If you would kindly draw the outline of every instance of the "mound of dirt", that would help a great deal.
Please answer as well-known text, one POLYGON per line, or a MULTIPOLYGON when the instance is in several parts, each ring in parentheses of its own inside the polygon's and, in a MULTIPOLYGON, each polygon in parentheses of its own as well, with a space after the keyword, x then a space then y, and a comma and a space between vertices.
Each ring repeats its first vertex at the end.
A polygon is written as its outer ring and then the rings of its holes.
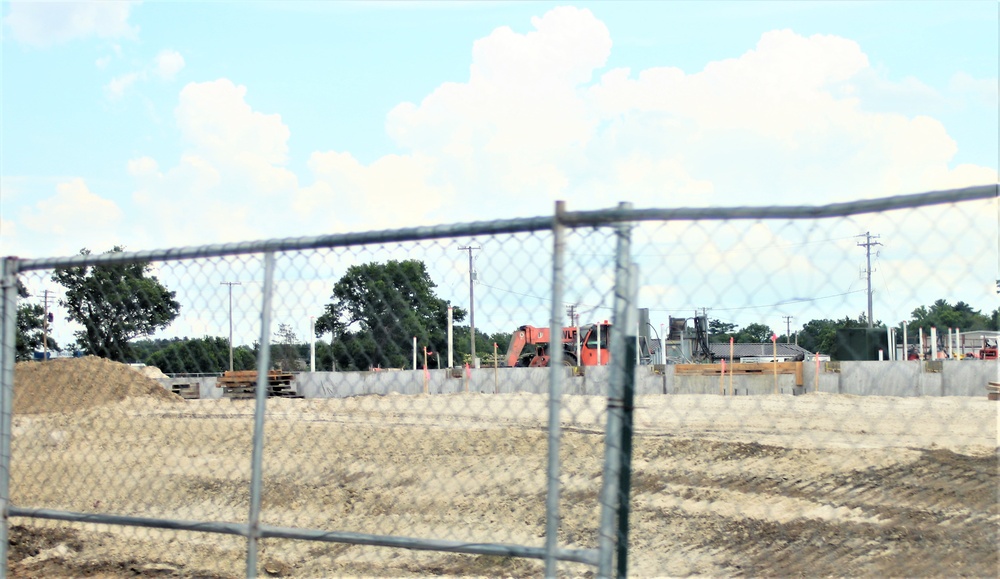
POLYGON ((144 376, 155 380, 165 378, 169 377, 161 371, 158 367, 154 366, 145 366, 137 367, 131 366, 129 367, 138 372, 144 376))
POLYGON ((158 382, 144 376, 127 365, 94 356, 57 359, 44 362, 23 362, 15 365, 13 413, 18 414, 35 414, 69 412, 105 405, 136 397, 149 397, 165 400, 183 401, 180 397, 168 391, 158 382))

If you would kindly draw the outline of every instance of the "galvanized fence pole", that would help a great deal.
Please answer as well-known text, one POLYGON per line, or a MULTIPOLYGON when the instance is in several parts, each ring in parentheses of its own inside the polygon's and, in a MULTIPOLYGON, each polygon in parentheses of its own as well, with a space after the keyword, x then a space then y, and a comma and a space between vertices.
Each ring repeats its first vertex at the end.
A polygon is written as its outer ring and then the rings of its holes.
POLYGON ((264 280, 262 290, 261 315, 261 335, 257 363, 257 373, 251 467, 250 507, 248 527, 247 567, 246 572, 248 579, 256 578, 258 542, 261 536, 260 520, 264 435, 266 404, 268 393, 268 372, 270 364, 270 332, 274 269, 275 258, 273 252, 266 252, 264 256, 264 280))
MULTIPOLYGON (((562 382, 564 374, 562 347, 550 347, 548 450, 546 516, 545 576, 554 578, 557 574, 557 564, 556 553, 558 546, 560 474, 560 423, 562 382)), ((565 209, 565 201, 557 201, 553 223, 553 259, 552 304, 550 322, 550 334, 553 344, 557 343, 554 337, 562 335, 562 309, 564 276, 565 226, 560 222, 565 209)))
MULTIPOLYGON (((608 411, 603 482, 600 498, 601 509, 598 542, 599 556, 598 577, 611 577, 618 536, 617 522, 618 518, 621 459, 621 441, 624 419, 625 365, 633 363, 626 355, 626 333, 628 326, 628 309, 633 306, 629 299, 631 270, 630 259, 631 225, 619 224, 617 228, 617 244, 615 262, 615 281, 612 329, 609 346, 610 351, 608 397, 608 411)), ((619 210, 631 210, 631 203, 620 203, 619 210)))
MULTIPOLYGON (((625 354, 623 361, 624 375, 622 397, 622 419, 619 485, 617 564, 617 577, 627 577, 629 516, 630 510, 630 497, 633 432, 635 380, 636 364, 630 363, 637 355, 637 336, 623 336, 625 354)), ((623 332, 635 328, 638 315, 638 265, 633 263, 629 270, 629 289, 627 294, 623 332)))
POLYGON ((17 259, 12 257, 3 258, 3 268, 0 286, 2 305, 0 311, 2 334, 0 338, 0 518, 0 578, 5 578, 7 574, 9 531, 11 435, 15 358, 16 354, 17 290, 17 259))

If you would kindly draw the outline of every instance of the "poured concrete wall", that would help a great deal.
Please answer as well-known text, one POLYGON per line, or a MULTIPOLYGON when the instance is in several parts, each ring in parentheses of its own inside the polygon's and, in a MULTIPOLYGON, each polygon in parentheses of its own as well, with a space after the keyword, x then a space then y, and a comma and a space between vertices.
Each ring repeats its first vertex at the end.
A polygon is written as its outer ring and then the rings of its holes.
POLYGON ((213 376, 203 376, 199 377, 180 377, 157 379, 162 384, 167 391, 172 391, 174 385, 181 384, 198 384, 199 394, 199 399, 215 399, 222 398, 223 392, 221 388, 216 388, 217 377, 213 376))
MULTIPOLYGON (((972 360, 941 360, 933 362, 907 361, 890 362, 864 361, 821 364, 819 373, 812 362, 803 365, 803 387, 796 392, 793 375, 777 375, 777 393, 786 395, 815 391, 839 394, 895 396, 984 396, 986 383, 1000 380, 1000 365, 995 361, 972 360)), ((307 398, 331 398, 370 395, 403 394, 446 394, 466 392, 487 394, 520 392, 543 394, 549 391, 549 368, 481 368, 469 370, 457 370, 298 373, 292 385, 298 394, 307 398)), ((637 366, 635 374, 635 391, 637 395, 662 394, 705 394, 765 395, 775 393, 776 383, 773 374, 725 376, 724 380, 710 376, 675 375, 673 366, 637 366)), ((565 395, 606 395, 609 367, 565 368, 562 390, 565 395)), ((221 398, 224 390, 216 387, 215 377, 162 379, 161 383, 168 389, 175 383, 199 382, 201 398, 221 398)))

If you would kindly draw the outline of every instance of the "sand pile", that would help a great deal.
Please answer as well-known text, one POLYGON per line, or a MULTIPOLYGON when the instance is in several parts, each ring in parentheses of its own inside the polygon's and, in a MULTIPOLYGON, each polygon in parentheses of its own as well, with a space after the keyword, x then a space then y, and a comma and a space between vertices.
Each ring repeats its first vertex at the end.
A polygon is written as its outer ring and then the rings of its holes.
POLYGON ((163 400, 183 400, 178 396, 168 391, 158 382, 144 376, 127 365, 92 356, 80 358, 55 359, 45 362, 23 362, 15 365, 13 413, 18 414, 31 414, 68 412, 105 405, 136 397, 151 397, 163 400))

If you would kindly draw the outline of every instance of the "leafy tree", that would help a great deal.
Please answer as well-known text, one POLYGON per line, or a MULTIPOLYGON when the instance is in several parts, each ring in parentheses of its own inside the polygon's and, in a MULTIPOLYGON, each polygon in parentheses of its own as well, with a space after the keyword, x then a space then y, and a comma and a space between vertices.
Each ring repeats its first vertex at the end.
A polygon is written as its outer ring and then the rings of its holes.
MULTIPOLYGON (((148 356, 144 361, 147 365, 158 367, 162 371, 169 374, 186 373, 220 373, 229 369, 229 344, 227 338, 206 336, 198 339, 178 339, 170 340, 167 345, 148 356)), ((256 358, 248 347, 242 346, 233 349, 234 370, 253 370, 256 366, 256 358)))
POLYGON ((488 339, 491 346, 493 342, 497 344, 497 350, 502 359, 509 346, 512 336, 512 332, 496 332, 489 335, 488 339))
MULTIPOLYGON (((298 339, 290 325, 286 324, 279 324, 279 328, 275 335, 278 339, 277 343, 271 346, 271 367, 287 371, 299 371, 304 369, 301 359, 302 349, 303 345, 299 343, 298 339)), ((308 349, 308 344, 304 346, 308 349)))
MULTIPOLYGON (((455 355, 455 363, 459 365, 472 364, 471 353, 470 326, 453 326, 453 344, 455 355)), ((500 334, 489 335, 476 328, 476 354, 482 365, 492 364, 494 336, 500 334)), ((503 342, 497 341, 499 352, 501 356, 506 352, 506 346, 500 347, 503 342)), ((509 342, 511 336, 507 335, 505 342, 509 342)), ((448 352, 445 345, 444 353, 448 352)), ((446 361, 441 364, 447 365, 446 361)))
MULTIPOLYGON (((44 307, 38 304, 19 303, 17 310, 16 331, 16 347, 15 360, 32 360, 35 351, 43 348, 43 344, 47 342, 49 351, 60 351, 59 346, 51 336, 46 336, 44 329, 45 322, 44 318, 45 314, 44 307)), ((18 280, 17 285, 18 296, 21 302, 31 296, 26 287, 18 280)))
POLYGON ((811 352, 818 352, 829 355, 834 359, 838 359, 838 352, 836 336, 838 329, 867 328, 866 314, 861 314, 856 319, 846 316, 839 320, 823 319, 810 321, 804 325, 798 335, 798 342, 801 347, 811 352))
POLYGON ((758 343, 769 342, 774 332, 769 326, 757 323, 751 323, 735 334, 735 342, 742 343, 758 343))
MULTIPOLYGON (((424 263, 418 260, 390 261, 383 263, 374 262, 350 267, 341 279, 334 285, 330 303, 326 306, 323 314, 316 319, 316 337, 333 334, 331 362, 336 361, 339 370, 366 370, 372 367, 408 367, 412 362, 413 337, 417 337, 418 349, 427 346, 430 351, 447 352, 447 302, 436 296, 433 290, 436 286, 430 278, 424 263)), ((466 317, 463 308, 454 307, 453 321, 461 321, 466 317)))
MULTIPOLYGON (((70 268, 55 271, 52 279, 66 288, 65 298, 59 303, 69 311, 68 319, 82 325, 84 329, 75 333, 79 347, 87 353, 123 362, 132 358, 130 340, 166 327, 177 317, 180 307, 173 292, 164 287, 155 276, 146 275, 152 270, 148 262, 132 262, 70 268)), ((116 246, 109 253, 123 252, 123 248, 116 246)), ((80 251, 81 255, 89 255, 90 251, 86 248, 80 251)))
POLYGON ((953 306, 943 299, 938 299, 929 307, 921 306, 913 310, 908 327, 913 331, 923 330, 928 333, 932 326, 939 329, 950 328, 958 328, 962 330, 983 330, 990 329, 995 324, 997 311, 992 318, 974 309, 967 303, 960 301, 953 306))
POLYGON ((735 336, 738 325, 721 321, 717 319, 710 319, 708 326, 708 340, 712 343, 728 343, 730 338, 735 336))

